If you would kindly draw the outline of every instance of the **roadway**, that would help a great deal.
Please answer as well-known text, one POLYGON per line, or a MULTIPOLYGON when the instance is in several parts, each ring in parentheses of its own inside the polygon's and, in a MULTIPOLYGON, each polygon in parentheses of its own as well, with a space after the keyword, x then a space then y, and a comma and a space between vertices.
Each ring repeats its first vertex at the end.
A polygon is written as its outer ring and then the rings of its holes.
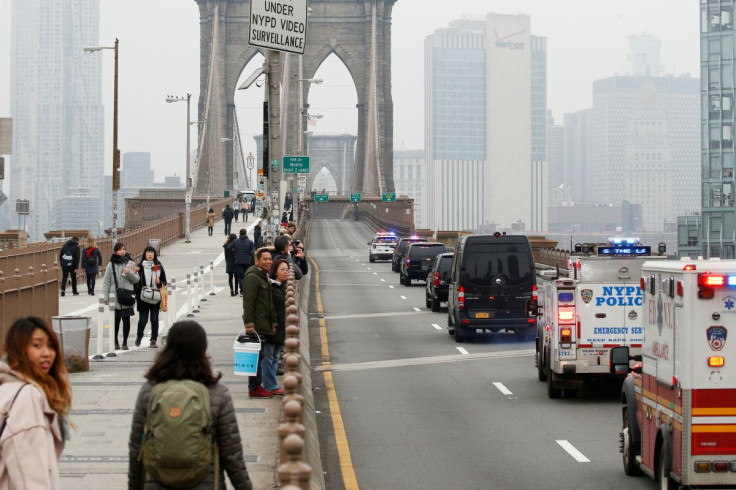
POLYGON ((446 333, 447 309, 435 314, 425 307, 424 282, 418 281, 410 287, 401 286, 388 261, 369 264, 367 244, 374 234, 361 222, 318 219, 312 222, 309 248, 314 286, 310 307, 311 357, 323 463, 328 489, 354 488, 384 490, 391 488, 449 489, 454 488, 532 489, 537 488, 653 489, 657 485, 645 477, 633 478, 624 475, 617 439, 621 425, 617 386, 601 386, 585 389, 577 399, 548 400, 545 385, 539 382, 533 360, 534 342, 518 342, 513 334, 485 334, 472 342, 458 344, 446 333))

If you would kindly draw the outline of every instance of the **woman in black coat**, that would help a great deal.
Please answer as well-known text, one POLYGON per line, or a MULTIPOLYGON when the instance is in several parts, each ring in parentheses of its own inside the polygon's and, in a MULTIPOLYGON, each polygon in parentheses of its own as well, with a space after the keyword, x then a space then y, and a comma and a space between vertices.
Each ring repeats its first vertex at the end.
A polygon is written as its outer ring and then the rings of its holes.
POLYGON ((155 248, 151 246, 147 246, 144 250, 140 263, 138 265, 139 270, 138 272, 140 279, 135 288, 137 302, 137 307, 140 314, 138 323, 137 334, 135 343, 136 347, 140 346, 148 319, 150 314, 151 326, 150 348, 157 348, 157 341, 159 325, 160 300, 157 304, 152 304, 142 300, 141 295, 144 287, 149 287, 156 290, 167 284, 165 271, 160 261, 158 260, 155 248))
POLYGON ((96 277, 99 272, 99 268, 102 264, 102 255, 99 249, 96 245, 94 238, 89 237, 87 241, 87 246, 82 253, 82 267, 85 271, 88 291, 88 295, 95 295, 94 288, 95 290, 96 277))
POLYGON ((235 296, 238 294, 239 282, 236 278, 235 251, 231 245, 238 237, 233 233, 231 233, 223 245, 226 265, 226 271, 228 275, 228 281, 230 288, 231 296, 235 296))

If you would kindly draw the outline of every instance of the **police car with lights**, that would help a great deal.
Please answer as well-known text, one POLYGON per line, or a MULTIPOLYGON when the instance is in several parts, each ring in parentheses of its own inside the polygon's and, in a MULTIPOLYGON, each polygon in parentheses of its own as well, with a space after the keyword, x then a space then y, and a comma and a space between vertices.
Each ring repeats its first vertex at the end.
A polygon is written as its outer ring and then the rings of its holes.
POLYGON ((394 232, 380 232, 375 236, 371 242, 368 242, 369 248, 369 262, 373 263, 377 260, 391 259, 397 244, 398 240, 394 232))
POLYGON ((546 381, 548 398, 555 398, 575 396, 585 380, 600 377, 610 377, 609 360, 612 347, 627 346, 635 355, 640 353, 643 339, 642 328, 642 293, 639 283, 642 266, 646 261, 665 260, 666 247, 661 243, 656 257, 651 255, 651 247, 641 245, 637 238, 611 238, 606 245, 586 244, 577 246, 568 261, 568 278, 545 275, 541 283, 543 301, 542 318, 538 323, 536 345, 536 364, 539 381, 546 381))
POLYGON ((648 261, 643 265, 640 276, 643 307, 643 346, 636 350, 623 345, 611 351, 611 372, 629 373, 631 361, 640 362, 624 381, 621 394, 623 427, 619 439, 625 473, 629 475, 643 473, 659 482, 658 488, 736 488, 736 377, 733 370, 736 357, 736 341, 728 339, 736 329, 736 260, 694 260, 686 258, 679 261, 648 261))

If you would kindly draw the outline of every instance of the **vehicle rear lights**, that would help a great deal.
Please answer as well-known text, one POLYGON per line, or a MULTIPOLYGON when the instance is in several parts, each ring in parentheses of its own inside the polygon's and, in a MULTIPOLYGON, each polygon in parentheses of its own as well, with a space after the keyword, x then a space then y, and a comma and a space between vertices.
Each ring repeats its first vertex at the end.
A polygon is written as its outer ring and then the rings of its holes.
POLYGON ((709 274, 698 274, 698 285, 701 287, 718 287, 726 285, 726 276, 718 274, 709 274))
POLYGON ((412 261, 408 258, 407 257, 406 261, 405 261, 407 266, 410 266, 411 262, 412 261))
POLYGON ((532 287, 533 299, 534 300, 536 301, 538 299, 537 290, 538 292, 538 287, 535 283, 532 287))
POLYGON ((465 308, 465 304, 464 289, 463 285, 458 288, 458 309, 460 310, 464 310, 465 308))
POLYGON ((708 357, 708 366, 711 367, 723 367, 725 364, 725 358, 722 356, 712 356, 708 357))
POLYGON ((700 288, 698 292, 698 298, 701 299, 712 299, 714 296, 714 290, 711 288, 700 288))
POLYGON ((528 323, 533 323, 537 320, 534 318, 529 318, 528 321, 528 323))
POLYGON ((697 270, 695 265, 693 264, 687 264, 689 265, 685 265, 682 270, 685 271, 693 271, 697 270))
POLYGON ((706 473, 711 471, 711 462, 707 461, 696 461, 694 464, 694 468, 696 473, 706 473))
POLYGON ((575 323, 575 308, 566 308, 561 306, 558 311, 558 319, 560 323, 575 323))
POLYGON ((573 301, 574 297, 573 293, 571 292, 562 292, 558 294, 558 301, 563 302, 569 302, 573 301))
POLYGON ((645 277, 641 277, 640 280, 640 287, 643 292, 646 292, 646 281, 645 277))
POLYGON ((725 472, 729 471, 729 463, 725 461, 715 461, 717 462, 713 462, 713 471, 716 472, 725 472))
POLYGON ((571 342, 572 340, 572 327, 564 327, 560 328, 560 342, 571 342))
POLYGON ((681 297, 684 295, 683 286, 683 282, 678 280, 677 283, 676 288, 676 292, 677 296, 681 297))
POLYGON ((439 271, 437 271, 434 273, 433 284, 436 288, 437 287, 439 286, 439 271))

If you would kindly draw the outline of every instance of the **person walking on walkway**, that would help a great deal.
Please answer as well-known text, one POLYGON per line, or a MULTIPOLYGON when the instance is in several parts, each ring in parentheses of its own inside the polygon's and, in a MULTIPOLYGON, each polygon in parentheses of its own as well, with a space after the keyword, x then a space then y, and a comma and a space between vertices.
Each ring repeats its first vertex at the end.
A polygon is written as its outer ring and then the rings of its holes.
MULTIPOLYGON (((158 460, 183 458, 194 461, 181 462, 178 466, 188 468, 198 463, 199 459, 176 446, 175 441, 147 447, 142 454, 141 449, 147 442, 153 444, 153 430, 157 427, 161 428, 160 434, 165 434, 164 427, 167 421, 161 422, 156 413, 148 411, 162 406, 172 392, 171 388, 204 395, 201 406, 210 408, 199 417, 211 418, 211 431, 217 452, 206 469, 201 481, 185 488, 204 489, 225 489, 223 467, 233 487, 237 490, 252 490, 252 484, 244 462, 243 450, 233 403, 230 392, 220 381, 222 373, 214 374, 207 352, 207 339, 205 331, 200 324, 192 320, 185 320, 174 323, 168 333, 166 344, 145 375, 146 381, 138 392, 129 439, 128 489, 158 489, 169 488, 144 469, 150 448, 156 451, 164 451, 173 457, 158 460)), ((181 407, 171 406, 166 416, 186 418, 188 410, 194 410, 193 403, 181 407)), ((173 473, 166 471, 169 477, 176 476, 177 467, 173 473)))
POLYGON ((65 296, 65 290, 67 282, 67 278, 70 277, 73 295, 78 295, 77 286, 77 272, 80 262, 79 239, 75 236, 66 242, 60 251, 59 256, 59 263, 62 269, 61 296, 65 296))
POLYGON ((65 442, 69 437, 69 427, 67 419, 71 406, 71 388, 56 334, 44 320, 31 316, 17 319, 8 329, 4 343, 5 356, 0 362, 0 410, 5 416, 0 421, 0 489, 48 489, 55 490, 60 488, 59 462, 65 442))
POLYGON ((233 209, 235 222, 238 222, 238 217, 241 210, 241 204, 239 199, 236 199, 233 203, 233 209))
POLYGON ((209 208, 206 219, 207 219, 208 233, 209 236, 213 236, 213 229, 215 221, 215 214, 213 208, 209 208))
POLYGON ((270 398, 274 395, 263 386, 263 382, 273 385, 268 377, 271 373, 264 373, 265 350, 268 344, 265 340, 265 336, 273 335, 276 331, 276 317, 268 274, 272 264, 271 252, 266 248, 261 248, 255 251, 255 264, 247 270, 244 281, 243 298, 243 318, 246 334, 251 335, 258 334, 261 338, 261 347, 256 376, 249 377, 249 397, 254 398, 270 398))
POLYGON ((127 341, 130 330, 130 318, 134 313, 133 305, 135 301, 129 304, 121 304, 121 298, 118 297, 118 290, 122 289, 130 291, 134 294, 135 286, 140 280, 138 273, 139 268, 129 259, 123 242, 117 242, 114 246, 112 255, 106 269, 103 281, 103 294, 106 299, 105 303, 107 306, 111 291, 114 292, 115 300, 115 314, 114 318, 115 332, 115 350, 121 349, 118 339, 118 333, 121 320, 123 324, 123 339, 122 350, 128 350, 127 341))
POLYGON ((255 248, 257 249, 263 246, 262 234, 262 230, 261 226, 263 222, 262 220, 258 220, 253 230, 253 240, 255 248))
POLYGON ((222 217, 224 221, 224 232, 226 236, 230 234, 231 230, 231 224, 234 216, 234 212, 232 208, 230 208, 229 204, 226 204, 225 208, 222 213, 222 217))
POLYGON ((151 246, 147 246, 144 250, 138 269, 139 280, 135 287, 136 293, 136 299, 139 316, 135 346, 139 347, 141 343, 149 316, 150 316, 151 325, 150 348, 158 348, 157 343, 159 326, 160 300, 154 303, 145 300, 146 287, 157 291, 161 286, 165 287, 167 283, 165 270, 158 258, 155 248, 151 246))
POLYGON ((228 282, 232 296, 236 296, 240 286, 237 275, 237 268, 235 264, 235 250, 231 245, 238 237, 232 232, 228 237, 223 245, 226 265, 226 271, 228 275, 228 282))
POLYGON ((248 213, 252 211, 251 207, 251 203, 248 199, 244 199, 241 206, 241 214, 242 212, 244 222, 248 222, 248 213))
POLYGON ((99 268, 102 264, 102 255, 100 251, 97 247, 94 238, 90 237, 87 241, 87 247, 82 252, 82 268, 85 270, 88 294, 94 296, 95 292, 96 277, 99 272, 99 268))
POLYGON ((263 372, 263 387, 274 395, 284 395, 284 390, 277 385, 277 374, 281 351, 285 342, 286 314, 286 294, 289 266, 288 262, 281 258, 273 259, 269 274, 276 319, 276 328, 274 334, 265 336, 266 345, 264 349, 263 372))
POLYGON ((247 230, 244 228, 239 231, 240 237, 232 242, 231 247, 234 252, 236 271, 236 277, 240 290, 241 297, 243 295, 244 289, 244 276, 251 263, 251 257, 255 248, 254 243, 247 237, 247 230))

